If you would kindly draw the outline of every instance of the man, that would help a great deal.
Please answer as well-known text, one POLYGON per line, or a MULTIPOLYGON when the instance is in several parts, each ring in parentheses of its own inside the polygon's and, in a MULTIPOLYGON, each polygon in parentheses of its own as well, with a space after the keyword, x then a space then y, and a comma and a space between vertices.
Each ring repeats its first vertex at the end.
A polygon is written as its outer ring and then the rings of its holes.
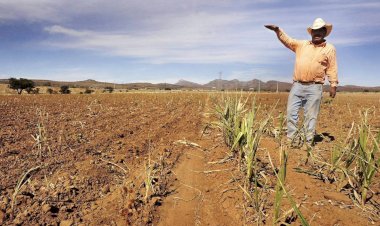
POLYGON ((287 136, 289 141, 294 141, 297 132, 298 112, 302 106, 304 109, 304 127, 306 134, 306 141, 309 145, 313 143, 317 118, 319 113, 322 96, 322 88, 326 74, 330 83, 330 97, 335 98, 338 81, 337 74, 336 52, 335 47, 331 44, 326 42, 325 37, 329 35, 332 29, 332 25, 326 23, 322 18, 316 18, 311 27, 306 29, 311 36, 311 41, 303 40, 296 40, 291 38, 281 29, 275 25, 265 25, 266 28, 275 31, 279 40, 288 48, 293 51, 296 55, 293 78, 293 84, 288 98, 287 111, 287 136))

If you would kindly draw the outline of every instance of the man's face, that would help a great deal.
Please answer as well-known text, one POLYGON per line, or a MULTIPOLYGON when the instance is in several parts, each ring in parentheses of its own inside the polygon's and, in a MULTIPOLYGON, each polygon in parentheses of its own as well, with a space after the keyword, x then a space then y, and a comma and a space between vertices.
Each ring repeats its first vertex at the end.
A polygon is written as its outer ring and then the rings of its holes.
POLYGON ((324 27, 323 27, 319 29, 313 29, 311 30, 312 42, 316 44, 322 43, 323 42, 327 32, 327 29, 324 27))

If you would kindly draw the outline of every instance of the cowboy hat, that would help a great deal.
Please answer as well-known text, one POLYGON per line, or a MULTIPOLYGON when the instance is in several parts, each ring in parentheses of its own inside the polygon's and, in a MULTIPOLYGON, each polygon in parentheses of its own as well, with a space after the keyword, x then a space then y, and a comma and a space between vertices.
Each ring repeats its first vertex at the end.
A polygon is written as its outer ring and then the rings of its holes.
POLYGON ((319 29, 323 27, 325 27, 327 31, 326 34, 327 37, 331 32, 332 30, 332 24, 327 24, 322 18, 318 18, 316 19, 315 19, 312 25, 312 26, 307 28, 308 33, 311 34, 311 30, 314 30, 319 29))

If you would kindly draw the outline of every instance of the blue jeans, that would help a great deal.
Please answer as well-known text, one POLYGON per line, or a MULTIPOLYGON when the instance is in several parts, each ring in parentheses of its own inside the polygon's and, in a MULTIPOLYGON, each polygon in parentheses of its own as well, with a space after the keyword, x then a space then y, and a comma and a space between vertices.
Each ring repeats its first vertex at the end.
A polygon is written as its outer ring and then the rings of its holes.
POLYGON ((304 121, 303 128, 306 134, 306 138, 307 142, 311 142, 314 138, 315 133, 315 129, 318 116, 320 110, 320 106, 322 97, 322 84, 315 84, 303 85, 299 83, 294 82, 292 87, 288 98, 287 111, 287 136, 289 139, 293 139, 298 129, 297 126, 299 110, 302 106, 304 110, 304 121))

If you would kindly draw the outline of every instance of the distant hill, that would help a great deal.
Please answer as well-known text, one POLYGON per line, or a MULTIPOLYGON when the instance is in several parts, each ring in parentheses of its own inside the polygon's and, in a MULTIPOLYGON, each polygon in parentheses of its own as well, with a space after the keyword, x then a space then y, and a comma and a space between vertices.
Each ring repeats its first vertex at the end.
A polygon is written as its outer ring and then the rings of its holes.
MULTIPOLYGON (((292 83, 271 80, 266 82, 256 79, 248 81, 241 81, 236 79, 230 80, 215 79, 205 84, 200 84, 184 80, 179 80, 176 84, 164 83, 153 84, 151 83, 129 83, 121 84, 105 82, 100 82, 89 78, 88 80, 71 82, 46 80, 33 80, 37 86, 44 86, 59 87, 63 85, 67 85, 73 88, 99 88, 112 87, 116 89, 187 89, 212 90, 230 90, 273 91, 285 92, 291 90, 292 83)), ((357 86, 351 85, 344 86, 339 86, 338 91, 356 92, 380 92, 380 86, 372 87, 357 86)), ((8 84, 8 79, 0 79, 0 83, 8 84)), ((328 92, 329 86, 325 85, 324 90, 328 92)))
MULTIPOLYGON (((40 80, 32 80, 35 82, 36 86, 40 86, 59 87, 63 85, 68 85, 69 87, 76 88, 97 88, 102 89, 106 87, 112 87, 116 89, 179 89, 183 87, 174 84, 164 83, 155 84, 149 83, 131 83, 121 84, 105 82, 100 82, 95 80, 89 79, 88 80, 80 81, 69 82, 65 81, 40 80)), ((8 79, 0 79, 0 83, 4 84, 8 84, 8 79)))
POLYGON ((195 88, 200 88, 204 87, 200 84, 184 80, 180 79, 182 80, 180 80, 176 83, 174 84, 182 87, 195 88))
MULTIPOLYGON (((207 89, 228 90, 252 90, 256 91, 260 89, 262 91, 273 91, 286 92, 291 89, 293 83, 276 81, 272 80, 265 82, 255 79, 248 81, 240 81, 236 79, 232 80, 225 80, 217 79, 203 85, 203 88, 207 89)), ((356 92, 380 92, 380 86, 371 87, 347 85, 345 86, 339 86, 337 91, 356 92)), ((324 91, 329 91, 329 85, 324 85, 324 91)))
POLYGON ((277 84, 279 85, 278 87, 278 91, 285 91, 290 90, 291 86, 291 84, 282 82, 272 81, 264 82, 260 80, 255 79, 248 81, 240 81, 236 79, 232 80, 224 80, 216 79, 204 85, 204 87, 217 89, 220 90, 249 90, 272 91, 276 91, 277 89, 277 84))
MULTIPOLYGON (((36 86, 45 86, 58 87, 63 85, 67 85, 71 87, 83 88, 87 88, 91 87, 96 88, 103 88, 107 86, 111 86, 115 85, 113 83, 99 82, 95 80, 90 79, 82 81, 77 81, 73 82, 63 81, 43 80, 33 79, 34 83, 35 81, 36 86)), ((8 83, 8 79, 0 79, 0 83, 8 83)))

